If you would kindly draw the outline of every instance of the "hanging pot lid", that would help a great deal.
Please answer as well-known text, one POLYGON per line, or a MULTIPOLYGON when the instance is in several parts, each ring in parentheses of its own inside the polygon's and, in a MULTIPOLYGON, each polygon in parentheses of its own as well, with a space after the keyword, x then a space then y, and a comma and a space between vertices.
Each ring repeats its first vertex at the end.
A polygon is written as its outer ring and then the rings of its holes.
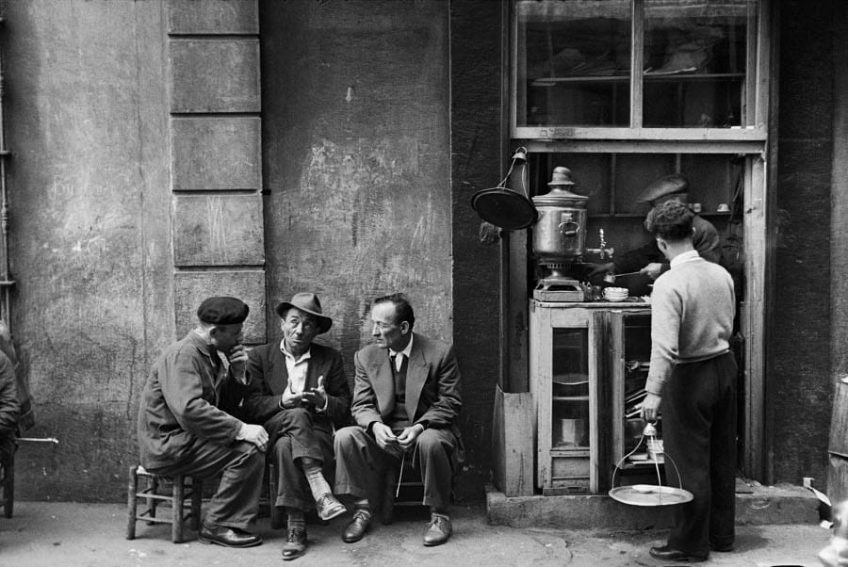
POLYGON ((505 230, 517 230, 526 228, 532 225, 537 221, 538 213, 531 199, 517 192, 501 186, 481 190, 475 193, 471 200, 471 206, 482 219, 505 230))

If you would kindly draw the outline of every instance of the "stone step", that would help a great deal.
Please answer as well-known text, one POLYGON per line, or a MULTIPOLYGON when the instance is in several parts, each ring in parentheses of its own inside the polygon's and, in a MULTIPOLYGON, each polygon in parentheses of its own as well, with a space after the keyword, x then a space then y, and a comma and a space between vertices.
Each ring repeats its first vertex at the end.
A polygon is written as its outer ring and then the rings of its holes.
MULTIPOLYGON (((624 505, 605 495, 518 496, 508 497, 489 484, 486 491, 486 507, 489 524, 516 527, 553 527, 567 529, 611 529, 632 530, 671 528, 673 507, 645 507, 624 505)), ((816 524, 820 523, 819 501, 810 491, 802 487, 791 485, 765 486, 755 485, 743 490, 737 490, 736 518, 739 525, 816 524)))

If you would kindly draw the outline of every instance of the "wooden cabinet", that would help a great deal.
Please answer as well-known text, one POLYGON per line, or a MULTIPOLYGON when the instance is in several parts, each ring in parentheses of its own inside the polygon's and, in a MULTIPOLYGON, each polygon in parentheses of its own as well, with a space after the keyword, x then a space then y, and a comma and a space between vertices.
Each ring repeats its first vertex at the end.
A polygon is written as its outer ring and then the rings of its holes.
POLYGON ((643 303, 582 303, 546 302, 530 300, 530 373, 530 383, 537 414, 536 442, 537 446, 536 482, 543 494, 598 493, 608 490, 612 468, 632 442, 628 434, 627 399, 634 391, 644 387, 650 344, 650 307, 643 303))

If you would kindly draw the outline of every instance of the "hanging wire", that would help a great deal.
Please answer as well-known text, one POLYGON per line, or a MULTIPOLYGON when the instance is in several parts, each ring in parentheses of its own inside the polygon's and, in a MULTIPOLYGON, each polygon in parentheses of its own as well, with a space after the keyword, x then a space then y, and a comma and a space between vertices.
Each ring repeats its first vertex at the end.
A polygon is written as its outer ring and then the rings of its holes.
MULTIPOLYGON (((526 161, 527 148, 522 146, 516 149, 513 155, 509 168, 504 177, 500 182, 497 187, 507 189, 506 183, 512 174, 516 165, 520 161, 526 161)), ((529 195, 527 189, 527 168, 523 168, 519 178, 522 191, 525 196, 529 198, 529 195)))

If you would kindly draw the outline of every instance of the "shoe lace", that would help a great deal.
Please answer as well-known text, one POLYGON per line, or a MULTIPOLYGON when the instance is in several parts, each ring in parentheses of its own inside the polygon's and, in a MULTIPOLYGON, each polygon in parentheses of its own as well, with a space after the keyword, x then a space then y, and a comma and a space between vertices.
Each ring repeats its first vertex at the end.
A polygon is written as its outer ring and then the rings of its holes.
POLYGON ((354 514, 353 519, 359 519, 365 521, 369 521, 371 516, 370 512, 366 511, 367 510, 357 509, 354 514))
POLYGON ((449 519, 447 516, 439 514, 432 514, 430 522, 429 527, 437 527, 444 530, 449 519))

